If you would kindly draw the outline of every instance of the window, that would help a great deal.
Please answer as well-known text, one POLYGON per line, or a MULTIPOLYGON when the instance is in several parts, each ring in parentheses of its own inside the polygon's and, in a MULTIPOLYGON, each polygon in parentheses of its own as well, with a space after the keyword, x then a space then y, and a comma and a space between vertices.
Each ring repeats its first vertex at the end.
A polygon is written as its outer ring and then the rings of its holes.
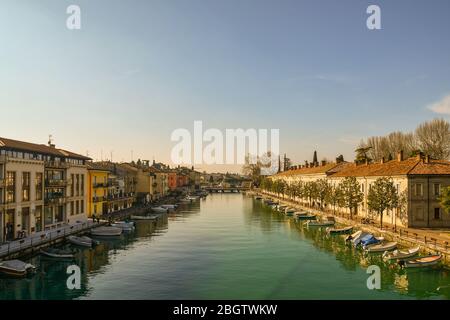
POLYGON ((435 220, 439 220, 441 216, 440 213, 440 208, 438 207, 436 208, 434 208, 434 218, 435 220))
POLYGON ((70 203, 70 215, 74 215, 75 211, 74 213, 74 203, 72 200, 70 203))
POLYGON ((76 201, 76 214, 79 214, 79 201, 76 201))
POLYGON ((43 196, 43 173, 36 173, 36 186, 35 184, 36 192, 36 200, 42 200, 43 196))
POLYGON ((79 180, 79 176, 77 173, 76 178, 76 196, 79 196, 80 194, 80 189, 79 180))
POLYGON ((418 196, 423 196, 423 185, 421 183, 417 183, 416 185, 415 183, 415 194, 413 195, 418 196))
POLYGON ((74 195, 75 183, 75 175, 73 174, 71 174, 71 197, 75 196, 74 195))
POLYGON ((83 174, 79 176, 81 176, 81 196, 84 196, 84 176, 83 174))
POLYGON ((42 231, 42 206, 36 206, 35 213, 35 224, 36 232, 38 232, 42 231))
POLYGON ((440 196, 440 184, 436 184, 438 183, 434 184, 434 195, 436 196, 440 196))
POLYGON ((84 200, 81 200, 80 203, 81 203, 80 206, 80 214, 83 214, 84 212, 84 200))
POLYGON ((364 184, 361 184, 361 190, 364 194, 364 184))
POLYGON ((16 172, 12 172, 8 171, 6 175, 6 203, 13 203, 16 201, 15 198, 16 177, 16 172))
POLYGON ((22 201, 27 202, 25 201, 30 201, 30 172, 23 172, 22 175, 22 201))

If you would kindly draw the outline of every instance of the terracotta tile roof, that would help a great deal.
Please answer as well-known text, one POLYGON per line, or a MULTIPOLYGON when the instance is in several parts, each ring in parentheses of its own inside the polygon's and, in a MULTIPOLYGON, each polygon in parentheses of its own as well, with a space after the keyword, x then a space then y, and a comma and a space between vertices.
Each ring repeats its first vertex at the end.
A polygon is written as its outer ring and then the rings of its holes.
POLYGON ((429 163, 425 163, 422 161, 417 164, 408 174, 412 175, 416 175, 416 174, 420 175, 424 174, 425 175, 450 175, 450 161, 442 160, 432 160, 431 158, 429 163))
POLYGON ((442 160, 436 160, 430 159, 427 164, 423 159, 418 159, 416 156, 402 161, 392 160, 385 163, 376 163, 365 165, 364 164, 360 165, 352 164, 332 176, 335 177, 345 177, 352 176, 356 177, 369 176, 388 176, 411 175, 450 175, 450 161, 442 160))
POLYGON ((337 172, 332 170, 334 170, 344 166, 344 165, 349 163, 344 162, 338 164, 334 163, 330 163, 313 167, 294 169, 296 170, 288 170, 277 174, 274 176, 288 176, 297 175, 316 174, 329 174, 330 170, 332 172, 337 172))
POLYGON ((33 152, 48 155, 60 157, 68 157, 76 159, 85 160, 91 160, 91 158, 78 154, 62 149, 51 147, 47 145, 41 144, 37 144, 26 142, 5 138, 0 137, 0 148, 11 149, 20 151, 25 152, 33 152))

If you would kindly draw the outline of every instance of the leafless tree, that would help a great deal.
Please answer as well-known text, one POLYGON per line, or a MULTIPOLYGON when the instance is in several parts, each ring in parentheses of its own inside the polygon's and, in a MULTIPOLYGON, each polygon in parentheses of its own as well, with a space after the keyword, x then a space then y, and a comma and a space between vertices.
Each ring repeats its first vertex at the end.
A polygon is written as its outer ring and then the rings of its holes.
POLYGON ((450 123, 443 119, 434 119, 434 120, 426 122, 418 126, 415 132, 416 137, 419 149, 426 154, 430 155, 432 158, 439 159, 448 159, 450 156, 450 123))

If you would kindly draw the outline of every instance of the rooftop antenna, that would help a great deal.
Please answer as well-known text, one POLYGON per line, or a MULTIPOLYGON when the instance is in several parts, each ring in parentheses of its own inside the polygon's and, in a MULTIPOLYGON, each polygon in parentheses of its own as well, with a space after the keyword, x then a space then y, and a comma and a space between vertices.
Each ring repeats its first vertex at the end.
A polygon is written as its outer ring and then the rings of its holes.
POLYGON ((101 148, 101 161, 103 161, 103 150, 101 148))
POLYGON ((110 161, 113 162, 113 150, 111 150, 110 153, 110 161))
POLYGON ((131 150, 131 162, 133 162, 133 150, 131 150))

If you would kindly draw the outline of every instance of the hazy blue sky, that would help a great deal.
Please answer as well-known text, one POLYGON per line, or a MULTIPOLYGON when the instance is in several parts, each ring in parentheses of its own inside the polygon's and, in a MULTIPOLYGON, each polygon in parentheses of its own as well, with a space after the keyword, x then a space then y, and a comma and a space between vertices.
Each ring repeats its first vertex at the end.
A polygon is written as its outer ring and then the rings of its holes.
MULTIPOLYGON (((115 161, 129 161, 133 149, 135 158, 169 161, 171 148, 170 135, 175 128, 193 129, 193 120, 203 120, 205 128, 280 128, 281 147, 296 163, 311 158, 314 149, 322 157, 333 159, 340 153, 352 161, 354 147, 362 137, 385 134, 394 130, 413 130, 419 122, 441 116, 426 107, 450 95, 450 1, 360 0, 330 1, 204 0, 119 1, 115 0, 0 0, 0 136, 46 144, 49 132, 54 135, 56 145, 95 157, 109 158, 111 149, 115 161), (82 30, 72 31, 66 28, 66 7, 74 3, 81 7, 82 30), (370 31, 366 26, 368 4, 379 4, 382 15, 382 30, 370 31)), ((449 98, 439 110, 450 111, 449 98)))

